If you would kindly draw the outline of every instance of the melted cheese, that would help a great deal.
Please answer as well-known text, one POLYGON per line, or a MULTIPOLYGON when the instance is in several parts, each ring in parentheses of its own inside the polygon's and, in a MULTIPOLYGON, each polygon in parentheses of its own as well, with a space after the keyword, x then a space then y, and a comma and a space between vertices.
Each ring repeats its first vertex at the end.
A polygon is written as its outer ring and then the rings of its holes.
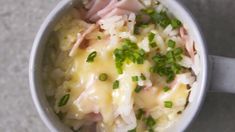
POLYGON ((83 93, 74 103, 78 108, 78 109, 81 113, 85 114, 93 112, 97 113, 101 113, 104 121, 106 123, 111 123, 114 119, 113 120, 112 98, 112 89, 113 81, 117 78, 117 74, 112 53, 114 51, 110 51, 104 50, 107 45, 107 41, 105 40, 101 40, 97 41, 91 45, 85 50, 78 50, 78 54, 74 59, 74 64, 72 73, 72 77, 80 81, 76 82, 79 83, 80 87, 84 88, 84 92, 83 93), (86 60, 89 54, 94 51, 97 51, 97 55, 92 63, 87 63, 86 60), (99 80, 98 78, 101 73, 105 73, 108 75, 108 79, 104 82, 99 80))

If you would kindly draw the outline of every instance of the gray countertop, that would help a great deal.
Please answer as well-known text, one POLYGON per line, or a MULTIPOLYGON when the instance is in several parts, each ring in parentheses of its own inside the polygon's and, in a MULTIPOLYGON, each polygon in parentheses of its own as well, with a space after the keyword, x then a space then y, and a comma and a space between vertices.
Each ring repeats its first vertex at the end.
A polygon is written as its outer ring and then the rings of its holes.
MULTIPOLYGON (((28 62, 30 50, 35 35, 39 27, 43 20, 49 12, 56 4, 60 0, 0 0, 0 46, 0 85, 1 89, 0 96, 0 132, 45 132, 49 131, 41 121, 36 111, 31 98, 28 83, 28 62)), ((206 38, 209 51, 210 54, 217 55, 221 55, 229 57, 235 57, 235 0, 181 0, 190 10, 198 21, 206 38)), ((187 131, 192 132, 231 132, 235 131, 235 95, 218 93, 208 93, 205 102, 199 115, 187 131)))

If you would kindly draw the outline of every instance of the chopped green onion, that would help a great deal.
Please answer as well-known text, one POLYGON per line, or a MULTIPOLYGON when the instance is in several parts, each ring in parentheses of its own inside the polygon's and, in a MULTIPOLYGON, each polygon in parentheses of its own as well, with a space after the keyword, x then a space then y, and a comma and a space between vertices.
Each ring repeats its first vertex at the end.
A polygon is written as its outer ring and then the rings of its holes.
POLYGON ((181 48, 175 48, 173 51, 175 55, 179 55, 183 53, 183 49, 181 48))
POLYGON ((149 70, 149 72, 153 73, 154 71, 154 67, 150 67, 149 70))
POLYGON ((182 111, 178 111, 177 114, 182 114, 182 111))
POLYGON ((175 59, 178 61, 180 61, 184 58, 181 56, 175 56, 175 59))
POLYGON ((132 76, 132 81, 133 81, 137 82, 138 80, 138 76, 132 76))
POLYGON ((168 42, 168 47, 173 48, 175 47, 175 41, 174 41, 170 39, 168 42))
POLYGON ((173 19, 172 21, 171 19, 171 24, 174 29, 178 28, 182 26, 182 23, 177 19, 173 19))
POLYGON ((142 72, 140 77, 141 79, 142 80, 146 80, 146 78, 142 72))
POLYGON ((108 79, 108 75, 105 73, 101 73, 99 76, 99 80, 102 81, 106 81, 108 79))
POLYGON ((136 132, 136 128, 135 128, 131 130, 128 130, 128 132, 136 132))
POLYGON ((97 39, 100 40, 101 40, 101 36, 97 36, 97 39))
POLYGON ((138 120, 141 120, 143 115, 144 115, 145 111, 142 109, 138 109, 136 117, 138 120))
POLYGON ((167 86, 165 86, 164 88, 163 86, 163 91, 166 92, 170 90, 171 89, 167 86))
POLYGON ((149 15, 154 13, 156 11, 154 9, 150 8, 145 8, 147 9, 142 9, 141 12, 142 12, 149 15))
POLYGON ((122 74, 123 72, 123 66, 125 61, 128 62, 132 62, 138 64, 143 64, 146 57, 145 58, 146 54, 145 51, 143 49, 139 49, 136 43, 135 43, 128 39, 125 39, 123 42, 123 46, 120 48, 118 48, 114 50, 114 54, 115 60, 116 68, 119 74, 122 74))
MULTIPOLYGON (((157 12, 154 8, 146 8, 148 9, 143 9, 140 11, 144 14, 149 16, 150 18, 150 22, 153 23, 159 24, 161 27, 165 28, 169 25, 171 25, 174 29, 178 28, 182 26, 182 23, 177 19, 176 18, 172 19, 169 17, 166 11, 157 12)), ((137 19, 140 21, 141 19, 142 18, 137 19)), ((138 26, 138 23, 137 24, 138 26)))
POLYGON ((90 62, 89 63, 94 61, 95 56, 96 58, 97 52, 96 51, 92 51, 94 52, 90 53, 86 61, 86 62, 90 62))
POLYGON ((171 68, 174 73, 178 74, 180 71, 181 70, 181 66, 177 64, 173 64, 171 68))
POLYGON ((149 45, 152 49, 153 48, 157 46, 156 43, 155 41, 154 43, 154 40, 155 34, 151 32, 148 34, 148 37, 149 45))
POLYGON ((70 94, 67 94, 63 96, 60 100, 58 106, 61 107, 67 104, 68 101, 70 97, 70 94))
POLYGON ((146 24, 141 24, 140 27, 142 28, 146 28, 150 25, 146 24))
POLYGON ((156 42, 153 42, 149 44, 151 48, 155 48, 157 46, 156 42))
POLYGON ((162 27, 165 28, 170 24, 171 24, 171 21, 169 17, 168 17, 166 12, 162 11, 160 13, 156 12, 154 13, 150 16, 152 19, 154 21, 162 27))
POLYGON ((148 34, 148 39, 150 43, 154 40, 155 34, 151 32, 148 34))
POLYGON ((174 80, 175 76, 175 74, 171 72, 169 74, 168 72, 167 79, 167 83, 168 83, 174 80))
POLYGON ((168 108, 172 108, 173 104, 173 102, 171 101, 165 101, 164 104, 165 107, 168 108))
MULTIPOLYGON (((182 56, 181 55, 183 52, 184 51, 180 48, 173 48, 169 50, 165 55, 157 54, 156 55, 152 57, 153 62, 154 60, 154 65, 152 69, 152 70, 154 73, 158 73, 161 76, 166 76, 167 82, 170 82, 174 80, 176 74, 180 73, 182 66, 181 66, 177 63, 182 60, 182 56)), ((174 43, 172 46, 170 43, 170 46, 174 47, 174 43)))
POLYGON ((135 89, 135 92, 138 93, 145 87, 137 85, 135 89))
POLYGON ((156 123, 156 121, 154 120, 152 116, 148 116, 146 120, 146 125, 148 128, 152 128, 156 123))
POLYGON ((117 79, 113 84, 113 89, 118 89, 119 87, 119 81, 117 79))

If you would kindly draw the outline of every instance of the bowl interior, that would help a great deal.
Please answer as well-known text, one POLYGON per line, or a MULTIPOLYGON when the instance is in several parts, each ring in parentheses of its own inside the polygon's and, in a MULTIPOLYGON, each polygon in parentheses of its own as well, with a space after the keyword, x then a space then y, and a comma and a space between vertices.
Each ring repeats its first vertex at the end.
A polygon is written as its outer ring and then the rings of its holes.
MULTIPOLYGON (((71 130, 62 123, 54 112, 52 108, 49 104, 46 98, 46 95, 43 88, 42 83, 41 77, 42 69, 42 64, 44 51, 47 40, 53 28, 58 20, 70 9, 77 3, 70 0, 62 0, 54 9, 49 15, 43 23, 35 39, 31 53, 30 63, 29 70, 29 75, 31 91, 34 102, 37 109, 42 119, 47 126, 51 131, 66 131, 70 132, 71 130)), ((207 79, 207 54, 204 41, 201 33, 192 17, 186 9, 180 4, 174 0, 160 0, 169 10, 171 12, 179 19, 183 22, 183 23, 188 29, 189 34, 192 36, 196 43, 199 55, 200 55, 201 71, 197 78, 198 84, 197 88, 192 90, 189 100, 190 101, 188 106, 179 118, 176 123, 174 123, 167 131, 184 131, 196 115, 198 111, 203 100, 206 89, 207 79)))

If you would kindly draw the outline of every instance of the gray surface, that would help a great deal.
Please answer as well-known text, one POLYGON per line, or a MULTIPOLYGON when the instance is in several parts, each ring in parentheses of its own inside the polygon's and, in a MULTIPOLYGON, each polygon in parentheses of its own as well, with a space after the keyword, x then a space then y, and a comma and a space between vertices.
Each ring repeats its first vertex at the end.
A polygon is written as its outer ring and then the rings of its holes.
MULTIPOLYGON (((33 39, 40 25, 45 17, 59 0, 0 0, 0 29, 1 33, 0 38, 0 84, 1 88, 0 97, 0 132, 47 132, 48 130, 43 124, 39 118, 37 113, 33 105, 29 91, 27 75, 29 54, 33 39)), ((221 55, 235 57, 235 36, 235 25, 234 27, 235 19, 235 0, 182 0, 185 5, 191 10, 198 20, 205 34, 209 49, 211 54, 221 55)), ((222 132, 231 132, 235 131, 235 95, 229 94, 213 93, 209 93, 206 98, 204 105, 197 119, 188 130, 190 132, 222 132)))

